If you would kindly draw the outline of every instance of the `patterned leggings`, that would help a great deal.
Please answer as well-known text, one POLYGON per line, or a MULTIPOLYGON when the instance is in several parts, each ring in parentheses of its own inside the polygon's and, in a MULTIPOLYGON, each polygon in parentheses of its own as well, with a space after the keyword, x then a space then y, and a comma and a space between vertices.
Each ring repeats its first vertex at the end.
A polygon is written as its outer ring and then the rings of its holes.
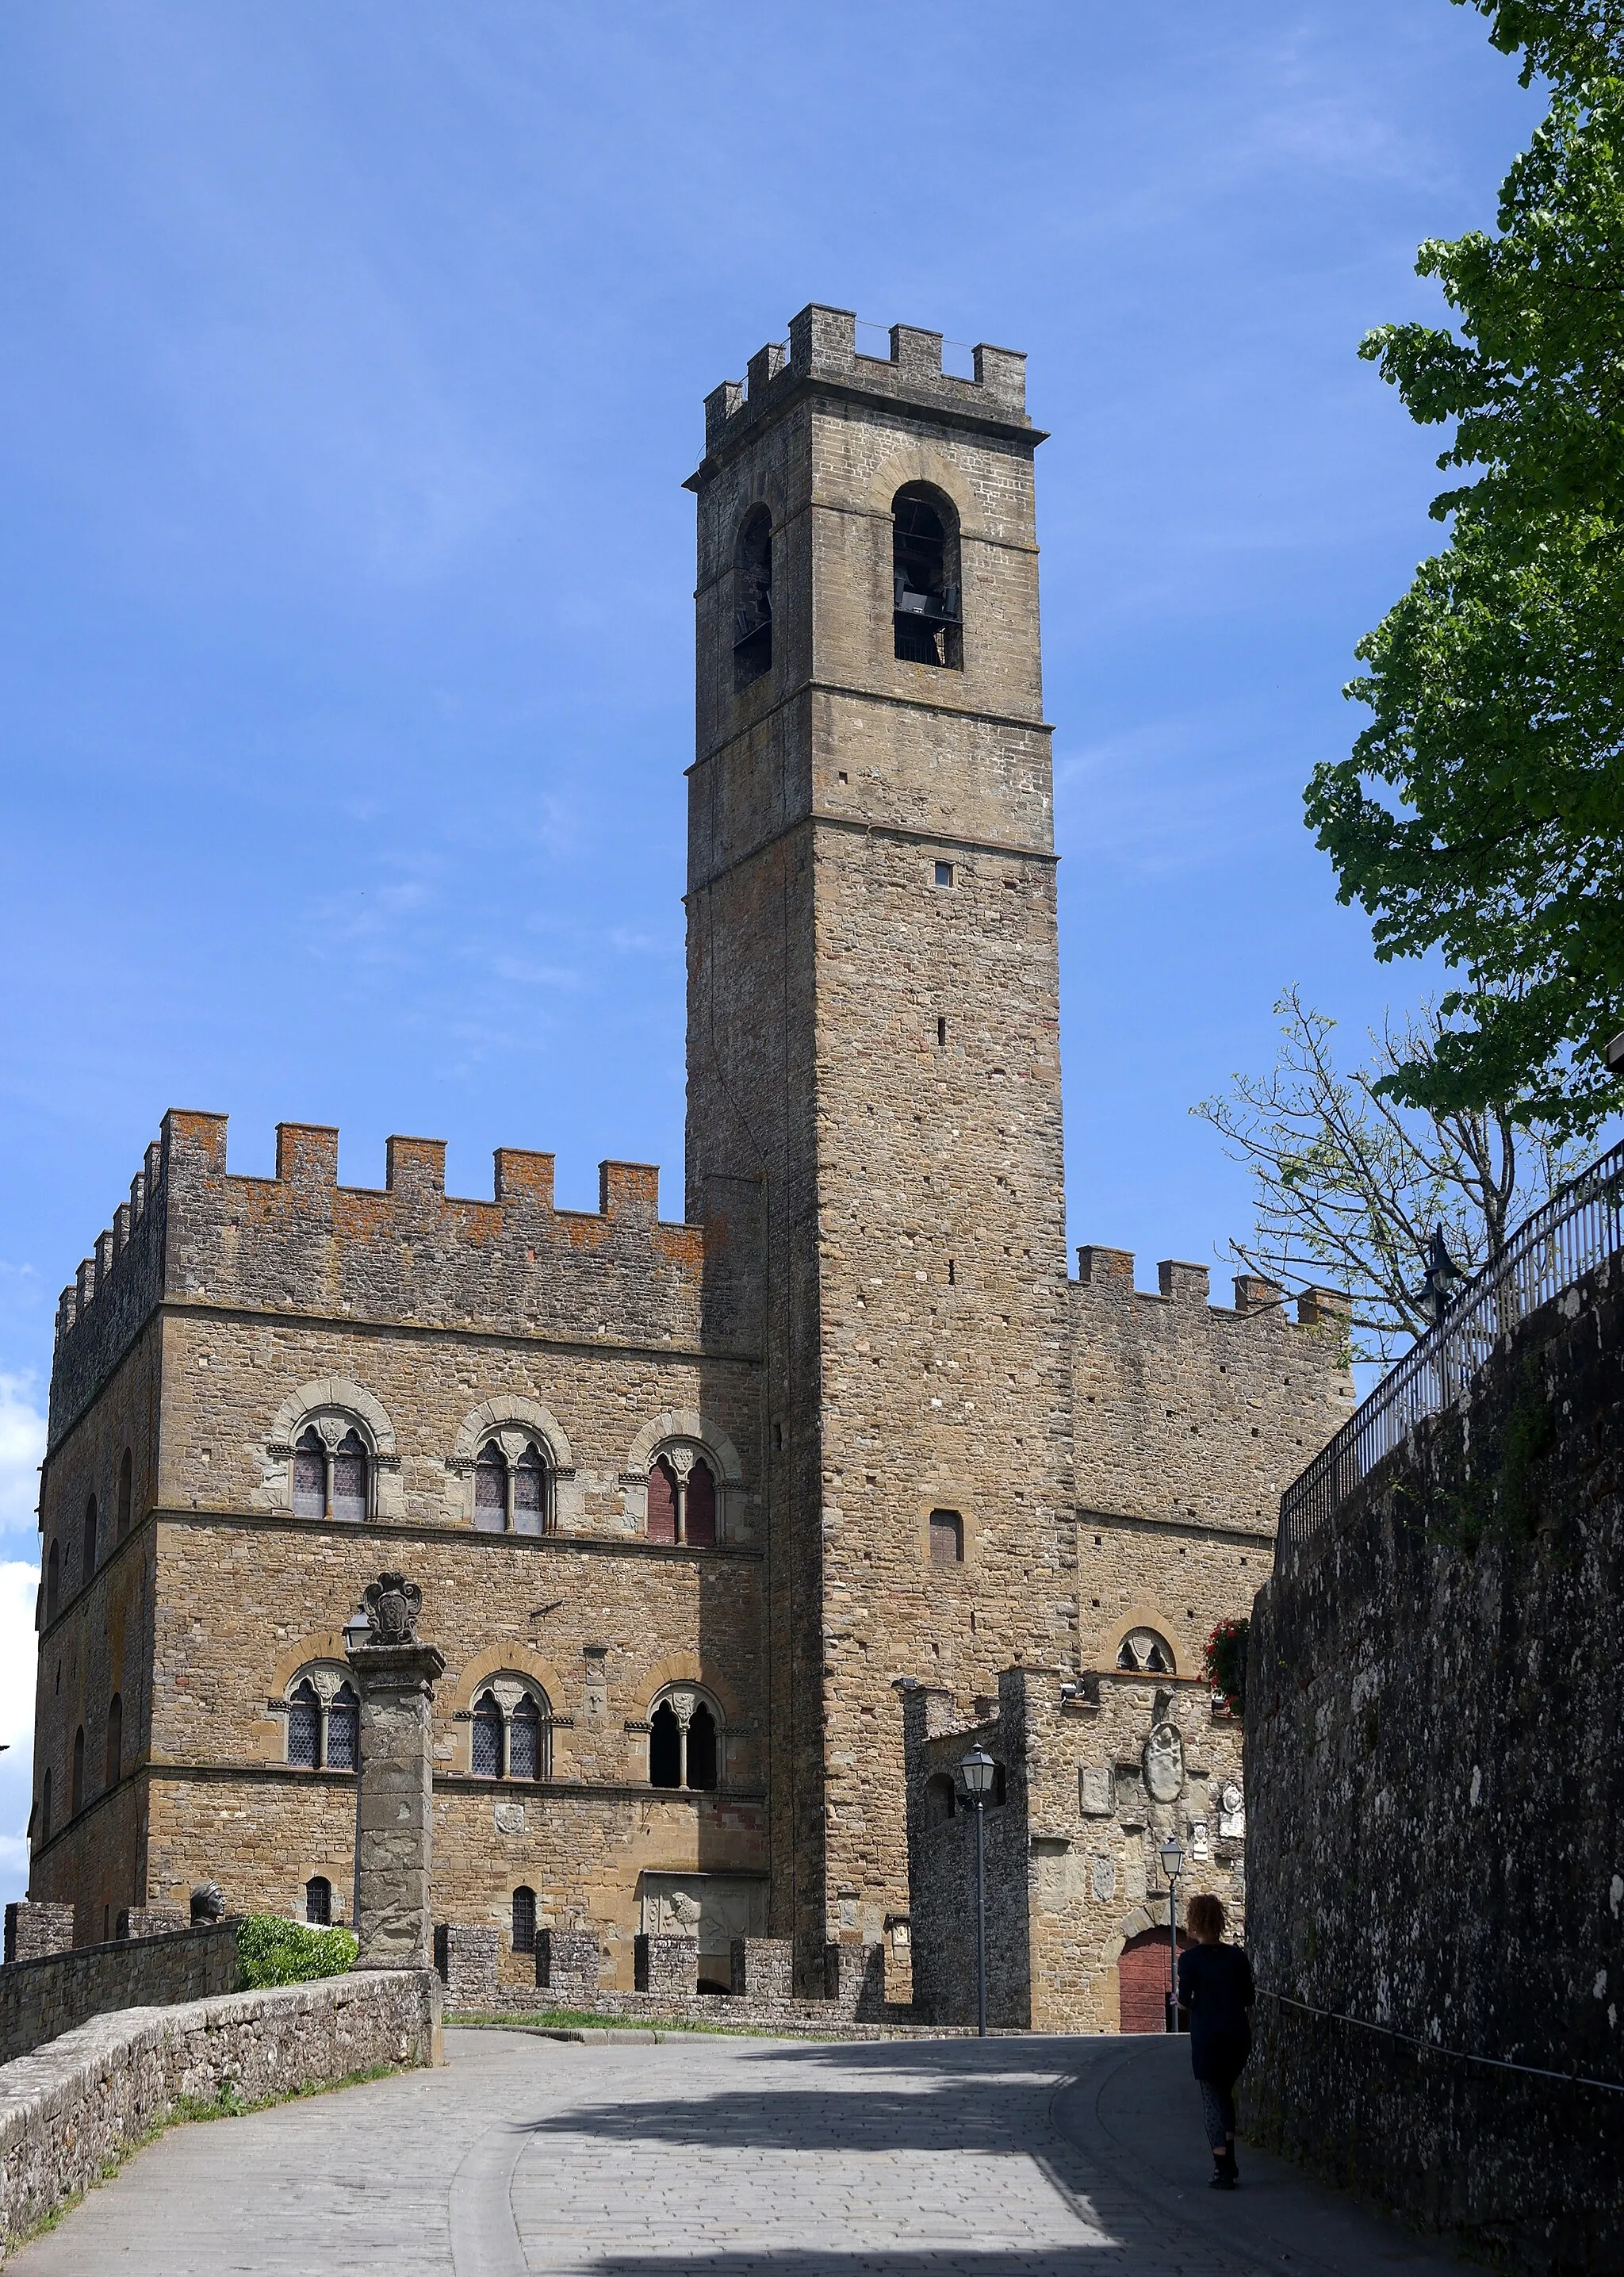
POLYGON ((1234 2134, 1236 2117, 1232 2083, 1222 2084, 1204 2079, 1197 2081, 1201 2095, 1204 2124, 1210 2145, 1215 2152, 1224 2151, 1227 2138, 1234 2134))

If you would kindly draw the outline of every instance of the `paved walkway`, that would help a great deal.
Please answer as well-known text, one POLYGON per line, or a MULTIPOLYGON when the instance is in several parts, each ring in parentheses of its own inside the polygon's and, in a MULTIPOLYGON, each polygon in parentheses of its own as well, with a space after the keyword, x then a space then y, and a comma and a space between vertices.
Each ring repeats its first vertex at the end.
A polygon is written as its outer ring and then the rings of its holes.
POLYGON ((513 2031, 448 2033, 449 2066, 165 2135, 9 2265, 22 2277, 328 2277, 388 2271, 391 2277, 1250 2277, 1267 2269, 1368 2277, 1373 2270, 1461 2266, 1273 2161, 1243 2153, 1241 2190, 1214 2194, 1183 2041, 1021 2039, 834 2045, 679 2037, 655 2045, 558 2044, 513 2031))

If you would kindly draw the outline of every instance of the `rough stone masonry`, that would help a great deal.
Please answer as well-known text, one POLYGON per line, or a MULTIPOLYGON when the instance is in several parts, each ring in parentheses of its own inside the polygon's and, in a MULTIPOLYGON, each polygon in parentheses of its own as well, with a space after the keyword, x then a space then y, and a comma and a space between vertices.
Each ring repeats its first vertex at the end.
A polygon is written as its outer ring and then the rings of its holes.
MULTIPOLYGON (((538 1937, 595 1936, 605 1991, 632 1989, 636 1938, 693 1934, 698 1982, 727 1992, 734 1939, 793 1939, 799 1993, 861 1981, 884 1942, 890 1994, 907 1990, 908 1861, 899 1677, 914 1676, 974 1720, 1008 1668, 1198 1679, 1202 1640, 1269 1572, 1275 1496, 1347 1412, 1351 1390, 1336 1306, 1241 1280, 1233 1311, 1209 1305, 1205 1268, 1169 1261, 1147 1293, 1119 1250, 1066 1258, 1051 736, 1042 704, 1032 423, 1021 355, 984 346, 968 378, 944 374, 939 335, 899 325, 886 357, 859 355, 850 313, 813 306, 708 401, 697 498, 697 750, 689 776, 687 1221, 662 1220, 655 1169, 606 1162, 596 1214, 556 1209, 550 1154, 499 1148, 489 1199, 448 1197, 439 1141, 392 1138, 382 1188, 339 1186, 336 1131, 282 1125, 273 1178, 231 1172, 223 1116, 176 1110, 59 1310, 41 1516, 43 1563, 31 1892, 73 1908, 81 1942, 214 1876, 232 1908, 344 1917, 353 1885, 359 1702, 342 1631, 380 1569, 408 1567, 446 1663, 431 1722, 434 1922, 498 1931, 501 1980, 534 1985, 538 1937)), ((1125 1893, 1088 1938, 1097 1978, 1136 1910, 1125 1893)), ((1077 2015, 1113 2013, 1097 1980, 1077 2015)))

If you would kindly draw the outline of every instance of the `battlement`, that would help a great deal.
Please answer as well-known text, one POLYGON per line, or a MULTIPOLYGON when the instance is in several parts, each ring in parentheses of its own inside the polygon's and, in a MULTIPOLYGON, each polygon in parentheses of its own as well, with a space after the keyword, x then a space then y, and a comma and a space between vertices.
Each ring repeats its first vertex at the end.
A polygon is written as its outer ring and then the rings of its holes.
MULTIPOLYGON (((1078 1248, 1078 1287, 1089 1289, 1106 1303, 1138 1303, 1149 1306, 1200 1306, 1227 1318, 1270 1314, 1287 1327, 1286 1291, 1282 1285, 1249 1273, 1233 1277, 1233 1311, 1210 1304, 1210 1271, 1206 1266, 1169 1260, 1157 1262, 1157 1292, 1141 1291, 1135 1285, 1135 1253, 1089 1244, 1078 1248)), ((1296 1297, 1296 1327, 1320 1330, 1333 1324, 1345 1328, 1350 1315, 1350 1301, 1345 1292, 1313 1284, 1296 1297)))
POLYGON ((970 419, 979 423, 1031 431, 1026 408, 1025 354, 982 343, 973 348, 974 378, 964 378, 943 372, 943 334, 899 324, 890 327, 890 356, 876 357, 858 352, 854 312, 810 304, 790 321, 788 342, 768 343, 749 360, 745 381, 725 381, 705 398, 707 455, 725 447, 801 387, 814 383, 970 419))
POLYGON ((394 1135, 388 1139, 383 1189, 339 1185, 338 1130, 300 1123, 277 1125, 275 1176, 247 1177, 228 1170, 225 1116, 171 1110, 121 1207, 58 1304, 52 1389, 52 1443, 84 1406, 159 1303, 188 1300, 272 1313, 681 1347, 701 1343, 702 1311, 728 1349, 753 1333, 740 1260, 754 1244, 753 1193, 711 1194, 705 1225, 662 1222, 657 1167, 609 1160, 600 1164, 596 1213, 556 1208, 553 1154, 497 1148, 491 1200, 446 1195, 444 1141, 394 1135))

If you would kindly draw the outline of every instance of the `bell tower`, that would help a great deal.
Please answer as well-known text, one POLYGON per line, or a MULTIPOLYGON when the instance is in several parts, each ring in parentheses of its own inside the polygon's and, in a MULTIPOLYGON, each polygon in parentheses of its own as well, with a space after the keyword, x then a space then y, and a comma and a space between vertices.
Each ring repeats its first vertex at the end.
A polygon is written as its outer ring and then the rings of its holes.
POLYGON ((892 1686, 903 1674, 989 1697, 1012 1662, 1074 1664, 1077 1609, 1071 1508, 1071 1346, 1066 1258, 1050 734, 1042 714, 1033 456, 1043 437, 1027 418, 1022 355, 977 346, 973 380, 943 375, 941 335, 896 325, 888 359, 857 354, 852 314, 813 305, 706 403, 706 455, 688 485, 698 496, 697 752, 689 777, 687 1193, 719 1177, 756 1184, 764 1227, 764 1505, 771 1680, 768 1746, 773 1934, 794 1936, 804 1983, 828 1941, 873 1941, 908 1903, 901 1721, 892 1686))

